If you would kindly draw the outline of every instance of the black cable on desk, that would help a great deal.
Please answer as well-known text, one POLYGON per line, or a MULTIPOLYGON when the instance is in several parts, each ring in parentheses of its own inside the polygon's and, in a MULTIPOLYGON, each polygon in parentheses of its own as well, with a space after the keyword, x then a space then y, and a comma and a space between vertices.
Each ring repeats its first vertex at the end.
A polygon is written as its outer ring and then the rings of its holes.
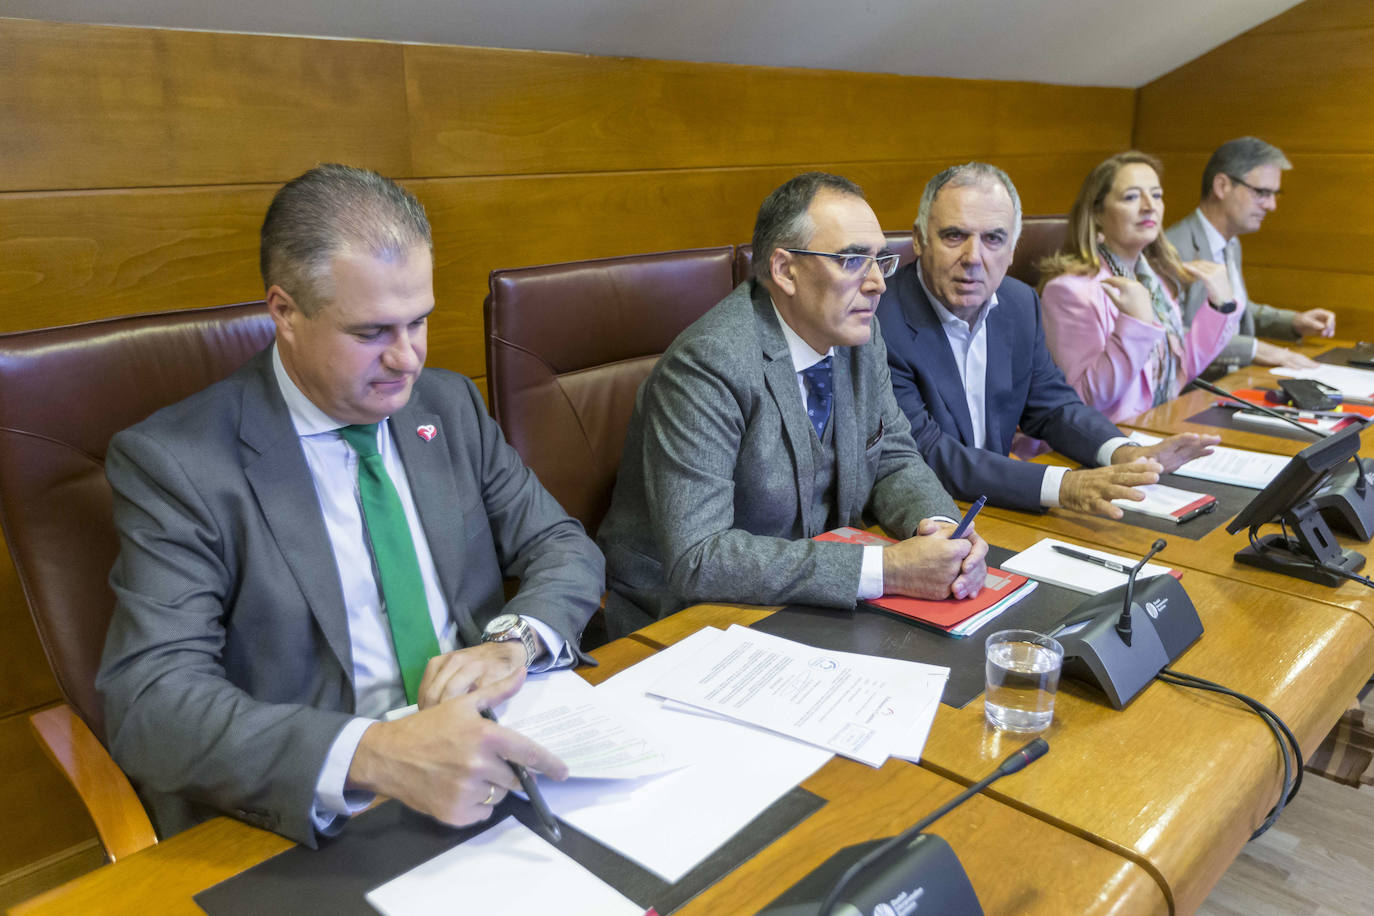
POLYGON ((1303 776, 1303 761, 1299 744, 1288 726, 1271 710, 1259 701, 1231 689, 1202 678, 1164 667, 1157 676, 1159 680, 1178 686, 1211 691, 1230 696, 1241 701, 1261 718, 1273 733, 1280 749, 1284 767, 1283 785, 1279 799, 1264 821, 1251 835, 1252 840, 1262 835, 1275 823, 1285 807, 1296 795, 1301 785, 1303 776))

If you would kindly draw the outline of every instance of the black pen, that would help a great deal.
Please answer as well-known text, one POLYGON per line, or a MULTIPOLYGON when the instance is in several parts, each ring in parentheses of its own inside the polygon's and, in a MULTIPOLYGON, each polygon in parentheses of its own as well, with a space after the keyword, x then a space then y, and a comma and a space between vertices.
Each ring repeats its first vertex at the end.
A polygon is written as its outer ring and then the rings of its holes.
POLYGON ((987 497, 983 495, 973 502, 955 529, 950 535, 950 539, 956 539, 965 537, 975 518, 987 501, 987 497))
MULTIPOLYGON (((556 844, 561 841, 561 832, 556 819, 547 804, 534 779, 524 766, 508 760, 507 762, 519 781, 541 823, 547 839, 556 844)), ((489 709, 483 709, 480 714, 492 722, 497 723, 496 715, 489 709)))
POLYGON ((1052 545, 1051 549, 1055 552, 1068 557, 1093 564, 1120 573, 1129 573, 1130 566, 1060 545, 1052 545))

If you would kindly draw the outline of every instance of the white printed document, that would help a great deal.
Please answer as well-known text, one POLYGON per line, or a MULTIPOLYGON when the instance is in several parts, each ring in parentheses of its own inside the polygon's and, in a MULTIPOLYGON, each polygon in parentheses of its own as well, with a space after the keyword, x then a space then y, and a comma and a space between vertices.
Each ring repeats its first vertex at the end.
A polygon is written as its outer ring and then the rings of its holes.
POLYGON ((418 916, 461 913, 502 914, 557 913, 561 916, 641 916, 645 911, 512 817, 365 894, 368 904, 386 916, 418 916))
MULTIPOLYGON (((1264 488, 1288 463, 1290 457, 1214 445, 1212 454, 1191 460, 1173 472, 1178 475, 1198 479, 1257 489, 1264 488)), ((1163 440, 1159 437, 1138 431, 1130 431, 1131 439, 1143 445, 1154 445, 1163 440)))
POLYGON ((668 772, 691 761, 690 748, 671 748, 650 722, 596 689, 570 669, 530 675, 518 693, 493 710, 501 724, 541 744, 568 764, 570 778, 628 779, 668 772))
MULTIPOLYGON (((1129 569, 1139 562, 1140 557, 1133 558, 1050 538, 1045 538, 1000 564, 1000 568, 1022 574, 1053 585, 1089 594, 1098 594, 1126 583, 1127 575, 1083 560, 1073 558, 1054 551, 1056 545, 1116 563, 1129 569)), ((1170 568, 1156 563, 1147 563, 1137 577, 1137 581, 1173 572, 1170 568)))
POLYGON ((872 766, 880 766, 893 752, 911 752, 910 734, 929 713, 931 696, 938 703, 945 677, 931 678, 933 671, 947 676, 948 668, 815 648, 744 627, 732 626, 688 661, 651 686, 649 693, 815 744, 872 766))
POLYGON ((665 709, 661 701, 646 694, 646 688, 695 653, 721 631, 703 630, 614 676, 594 689, 632 708, 636 716, 652 723, 671 745, 673 753, 696 758, 695 763, 664 775, 628 781, 570 780, 560 783, 540 778, 540 788, 556 816, 671 883, 679 879, 832 757, 830 752, 735 722, 665 709))

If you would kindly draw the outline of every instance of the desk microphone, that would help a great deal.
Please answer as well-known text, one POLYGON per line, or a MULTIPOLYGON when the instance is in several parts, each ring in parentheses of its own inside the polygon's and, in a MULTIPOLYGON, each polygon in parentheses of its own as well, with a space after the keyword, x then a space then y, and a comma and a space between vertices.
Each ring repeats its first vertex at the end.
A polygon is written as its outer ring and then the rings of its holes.
MULTIPOLYGON (((1355 471, 1353 481, 1348 477, 1333 477, 1329 488, 1318 493, 1312 500, 1330 526, 1367 542, 1374 538, 1374 481, 1367 472, 1360 456, 1356 454, 1354 458, 1355 471)), ((1292 417, 1261 405, 1254 404, 1201 379, 1193 379, 1191 385, 1235 402, 1244 408, 1283 420, 1306 434, 1320 439, 1333 435, 1333 433, 1303 424, 1292 417)), ((1358 415, 1352 414, 1358 423, 1365 421, 1358 415)))
POLYGON ((1167 666, 1203 634, 1203 628, 1196 609, 1178 579, 1167 574, 1150 577, 1137 584, 1137 578, 1145 563, 1167 545, 1163 539, 1157 539, 1143 559, 1128 570, 1126 583, 1084 600, 1048 634, 1060 642, 1064 652, 1063 675, 1098 686, 1115 709, 1122 709, 1167 666))
POLYGON ((867 916, 871 913, 931 912, 949 916, 983 916, 983 910, 961 864, 948 843, 938 836, 921 834, 925 828, 998 779, 1021 770, 1050 750, 1044 738, 1036 738, 1007 757, 996 770, 895 837, 849 846, 841 850, 759 912, 758 916, 867 916))
POLYGON ((1132 637, 1132 624, 1131 617, 1133 596, 1136 578, 1144 565, 1166 546, 1166 541, 1161 538, 1154 541, 1148 552, 1127 574, 1127 580, 1125 584, 1125 593, 1122 610, 1116 626, 1116 630, 1127 647, 1131 647, 1132 637))

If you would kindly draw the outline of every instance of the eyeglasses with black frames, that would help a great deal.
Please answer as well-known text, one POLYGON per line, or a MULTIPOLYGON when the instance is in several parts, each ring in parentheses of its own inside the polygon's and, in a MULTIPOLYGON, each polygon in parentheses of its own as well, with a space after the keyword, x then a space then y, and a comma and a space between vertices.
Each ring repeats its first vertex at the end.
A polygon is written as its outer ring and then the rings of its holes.
POLYGON ((836 261, 845 274, 855 277, 866 275, 871 268, 871 264, 876 264, 881 275, 885 278, 889 278, 896 272, 899 262, 899 254, 868 255, 864 254, 827 252, 793 248, 783 248, 789 253, 822 257, 836 261))
POLYGON ((1272 200, 1276 200, 1282 193, 1281 189, 1254 186, 1237 177, 1228 175, 1231 181, 1244 187, 1251 191, 1260 201, 1272 200))

